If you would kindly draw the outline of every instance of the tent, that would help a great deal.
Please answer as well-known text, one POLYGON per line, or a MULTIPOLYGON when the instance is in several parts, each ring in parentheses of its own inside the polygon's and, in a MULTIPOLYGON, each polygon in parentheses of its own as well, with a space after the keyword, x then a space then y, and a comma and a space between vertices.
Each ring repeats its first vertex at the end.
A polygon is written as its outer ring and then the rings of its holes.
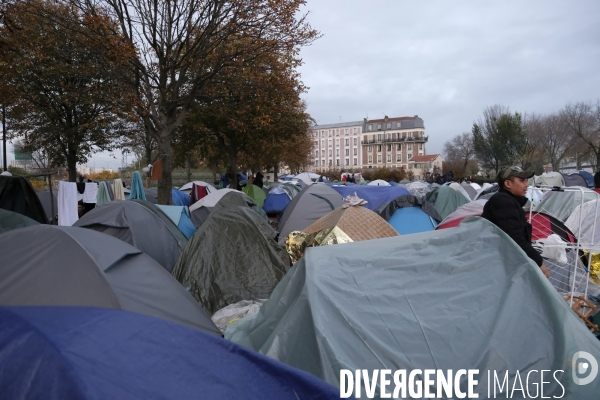
POLYGON ((262 208, 256 204, 254 200, 243 192, 234 189, 224 188, 226 189, 221 189, 208 195, 192 205, 190 208, 190 217, 194 225, 198 228, 202 225, 209 215, 212 210, 227 193, 235 193, 234 196, 238 196, 246 202, 247 206, 251 208, 259 214, 264 219, 268 222, 268 217, 262 208))
POLYGON ((488 199, 499 190, 499 186, 497 183, 491 184, 492 185, 486 183, 482 188, 482 189, 477 195, 475 199, 476 200, 483 199, 487 200, 488 199), (485 186, 488 185, 487 187, 485 186))
POLYGON ((42 224, 47 224, 49 220, 39 199, 28 180, 20 176, 10 176, 0 175, 0 209, 16 212, 28 217, 42 224))
POLYGON ((0 390, 3 398, 10 399, 233 399, 339 399, 339 390, 310 375, 253 352, 220 338, 190 328, 125 311, 78 307, 22 307, 18 308, 0 308, 0 390))
POLYGON ((589 188, 593 188, 595 187, 594 183, 594 179, 592 174, 586 171, 581 170, 577 172, 586 180, 588 189, 589 188))
POLYGON ((593 252, 600 253, 600 196, 598 199, 590 201, 576 207, 566 221, 565 224, 573 233, 579 237, 581 242, 593 249, 593 252))
POLYGON ((544 173, 540 176, 534 176, 528 180, 529 184, 533 186, 549 186, 553 187, 556 186, 560 187, 565 186, 565 182, 563 176, 560 172, 547 172, 549 173, 544 173))
POLYGON ((45 213, 48 218, 48 222, 46 223, 51 223, 52 214, 55 219, 55 224, 58 213, 57 191, 53 191, 52 194, 53 202, 53 206, 52 204, 50 191, 38 191, 36 193, 44 209, 45 213), (54 209, 54 212, 51 211, 54 209))
POLYGON ((477 195, 477 191, 471 184, 464 182, 460 185, 463 188, 468 195, 470 200, 473 200, 477 195))
POLYGON ((429 231, 434 229, 442 219, 432 204, 417 197, 412 195, 403 195, 386 204, 382 205, 374 211, 390 224, 399 234, 403 235, 429 231))
POLYGON ((288 183, 274 182, 269 187, 269 191, 271 191, 275 189, 275 188, 279 188, 287 193, 290 198, 291 199, 292 199, 299 193, 301 189, 296 185, 288 183))
POLYGON ((581 204, 589 201, 596 200, 599 196, 592 190, 583 188, 579 190, 552 191, 550 195, 542 200, 537 208, 537 210, 553 216, 562 221, 566 221, 576 207, 581 204))
POLYGON ((376 180, 369 182, 368 185, 373 186, 391 186, 390 183, 389 183, 385 181, 380 179, 376 179, 376 180))
POLYGON ((82 228, 38 225, 3 233, 0 242, 0 251, 4 258, 0 268, 0 306, 86 306, 129 310, 190 326, 215 334, 221 334, 209 317, 188 292, 163 268, 151 258, 132 246, 105 234, 82 228), (31 249, 35 249, 35 256, 32 256, 31 249))
POLYGON ((253 199, 261 208, 263 206, 266 198, 266 195, 264 191, 259 187, 253 184, 249 184, 251 185, 248 185, 243 188, 243 192, 253 199))
POLYGON ((528 187, 527 190, 526 197, 528 198, 528 202, 525 206, 524 208, 529 211, 529 205, 533 206, 532 210, 537 210, 537 209, 543 198, 543 194, 540 190, 535 188, 536 187, 528 187))
POLYGON ((277 187, 270 190, 269 194, 266 198, 263 205, 263 209, 267 214, 272 213, 283 213, 288 204, 291 202, 291 198, 287 191, 280 187, 277 187))
MULTIPOLYGON (((172 189, 172 196, 171 200, 173 205, 184 206, 190 206, 190 196, 185 193, 175 189, 172 189)), ((158 187, 152 187, 150 188, 144 189, 146 200, 147 201, 153 204, 158 204, 158 187)))
POLYGON ((459 192, 469 201, 471 201, 471 198, 465 189, 459 183, 455 182, 452 182, 447 185, 447 186, 458 192, 459 192))
POLYGON ((573 173, 571 174, 562 174, 563 178, 565 182, 565 186, 570 187, 574 186, 578 186, 586 188, 588 188, 588 183, 586 179, 579 173, 573 173))
MULTIPOLYGON (((229 325, 225 333, 226 338, 290 365, 304 370, 338 387, 340 383, 340 369, 365 370, 371 375, 374 369, 439 370, 479 369, 478 383, 474 391, 482 398, 488 398, 488 371, 495 370, 503 377, 508 370, 512 382, 516 370, 523 376, 533 370, 529 383, 522 381, 533 394, 539 387, 540 370, 565 370, 565 374, 555 374, 562 384, 549 377, 544 385, 544 396, 561 396, 564 387, 565 399, 597 399, 598 385, 573 385, 571 378, 573 355, 582 350, 600 360, 600 342, 595 338, 531 260, 498 227, 478 217, 453 229, 341 245, 311 248, 286 276, 257 313, 229 325)), ((466 377, 460 385, 466 387, 466 377)))
POLYGON ((142 200, 132 200, 122 201, 116 200, 97 207, 80 218, 74 225, 105 233, 136 247, 151 257, 170 272, 175 264, 187 242, 187 238, 171 220, 157 206, 142 200))
POLYGON ((243 300, 268 298, 276 285, 286 273, 288 257, 284 249, 275 242, 276 233, 262 217, 248 207, 244 199, 232 193, 228 193, 218 203, 185 248, 173 270, 172 274, 202 305, 211 314, 226 306, 243 300))
POLYGON ((293 231, 301 231, 323 216, 342 205, 343 201, 340 194, 327 185, 321 184, 307 186, 297 195, 293 199, 284 211, 278 224, 279 230, 279 244, 283 245, 288 235, 293 231))
POLYGON ((474 182, 471 182, 470 185, 477 191, 481 190, 482 188, 483 187, 478 184, 474 182))
POLYGON ((309 172, 305 172, 294 176, 294 180, 295 179, 301 180, 305 185, 310 185, 318 180, 321 176, 321 175, 315 173, 309 172))
POLYGON ((179 190, 184 192, 189 195, 191 194, 194 183, 195 184, 206 188, 207 193, 212 193, 217 191, 217 187, 216 189, 213 185, 204 181, 198 180, 199 181, 194 181, 187 183, 181 187, 180 186, 179 190))
POLYGON ((346 198, 348 196, 352 196, 356 193, 358 197, 369 202, 365 207, 373 211, 383 204, 387 202, 391 201, 400 196, 410 194, 407 189, 402 186, 372 186, 366 185, 364 186, 360 185, 348 186, 332 185, 331 187, 340 194, 342 198, 346 198))
POLYGON ((190 215, 188 207, 184 206, 173 206, 157 205, 155 206, 166 215, 178 228, 186 237, 188 240, 192 237, 196 230, 196 228, 190 219, 190 215))
POLYGON ((480 216, 483 212, 484 204, 489 200, 485 199, 479 199, 465 204, 456 209, 453 213, 449 214, 437 227, 436 229, 444 229, 458 226, 461 221, 465 218, 469 216, 480 216))
POLYGON ((41 225, 37 221, 18 213, 6 210, 0 208, 0 233, 6 232, 11 230, 34 225, 41 225))
POLYGON ((443 219, 455 211, 459 207, 469 202, 465 196, 452 188, 445 186, 441 186, 426 195, 426 200, 434 205, 440 216, 443 219))

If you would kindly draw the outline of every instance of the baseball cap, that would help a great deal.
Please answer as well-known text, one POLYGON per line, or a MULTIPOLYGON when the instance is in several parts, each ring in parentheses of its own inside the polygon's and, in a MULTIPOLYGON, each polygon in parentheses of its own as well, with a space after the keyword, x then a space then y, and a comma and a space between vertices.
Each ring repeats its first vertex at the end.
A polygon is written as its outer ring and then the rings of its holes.
POLYGON ((507 179, 511 177, 516 177, 526 179, 528 179, 534 176, 534 172, 523 171, 520 167, 517 166, 507 167, 508 168, 501 169, 497 176, 497 180, 500 185, 507 179))

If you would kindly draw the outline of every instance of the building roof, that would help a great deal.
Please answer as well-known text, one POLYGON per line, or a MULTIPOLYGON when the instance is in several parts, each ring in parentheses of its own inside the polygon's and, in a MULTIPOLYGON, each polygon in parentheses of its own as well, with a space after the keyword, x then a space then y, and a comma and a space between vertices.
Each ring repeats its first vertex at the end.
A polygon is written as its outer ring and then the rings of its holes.
POLYGON ((428 155, 420 155, 414 156, 408 161, 411 162, 430 162, 435 161, 435 159, 441 155, 439 154, 432 154, 428 155))
POLYGON ((329 129, 334 128, 347 127, 362 126, 363 122, 364 121, 355 121, 353 122, 343 122, 331 124, 316 125, 316 126, 311 127, 312 130, 329 129))
POLYGON ((415 117, 398 117, 383 119, 375 119, 367 120, 366 123, 372 123, 389 122, 402 121, 406 120, 410 120, 421 119, 417 116, 413 116, 415 117))

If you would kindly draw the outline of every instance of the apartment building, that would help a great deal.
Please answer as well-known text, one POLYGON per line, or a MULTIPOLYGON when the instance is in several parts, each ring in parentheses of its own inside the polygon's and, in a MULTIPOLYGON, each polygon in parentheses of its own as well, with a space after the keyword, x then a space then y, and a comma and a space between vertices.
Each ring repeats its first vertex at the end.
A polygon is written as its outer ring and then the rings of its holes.
POLYGON ((356 121, 352 122, 343 122, 335 124, 318 125, 311 128, 311 132, 313 139, 312 159, 314 168, 319 169, 327 169, 331 168, 340 169, 361 168, 363 163, 362 156, 361 141, 361 137, 363 126, 363 121, 356 121))

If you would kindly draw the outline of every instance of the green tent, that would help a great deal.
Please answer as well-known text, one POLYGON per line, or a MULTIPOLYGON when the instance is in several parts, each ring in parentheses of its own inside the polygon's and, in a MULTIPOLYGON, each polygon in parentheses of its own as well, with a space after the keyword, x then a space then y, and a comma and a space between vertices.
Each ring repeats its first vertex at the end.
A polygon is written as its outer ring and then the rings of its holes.
POLYGON ((426 201, 432 203, 439 214, 443 219, 455 211, 462 205, 469 203, 469 200, 461 193, 447 186, 439 186, 431 192, 426 195, 426 201))
POLYGON ((183 251, 172 272, 175 277, 203 306, 211 314, 226 306, 243 300, 258 299, 266 299, 285 274, 289 266, 289 258, 283 246, 279 246, 275 240, 276 233, 262 217, 248 206, 243 197, 229 192, 217 203, 204 223, 200 226, 183 251))
POLYGON ((261 208, 264 204, 264 200, 265 202, 266 196, 265 191, 259 187, 253 184, 249 185, 248 185, 243 188, 243 192, 252 198, 261 208))
POLYGON ((35 225, 39 225, 39 222, 19 213, 6 210, 0 208, 0 233, 15 229, 35 225))

